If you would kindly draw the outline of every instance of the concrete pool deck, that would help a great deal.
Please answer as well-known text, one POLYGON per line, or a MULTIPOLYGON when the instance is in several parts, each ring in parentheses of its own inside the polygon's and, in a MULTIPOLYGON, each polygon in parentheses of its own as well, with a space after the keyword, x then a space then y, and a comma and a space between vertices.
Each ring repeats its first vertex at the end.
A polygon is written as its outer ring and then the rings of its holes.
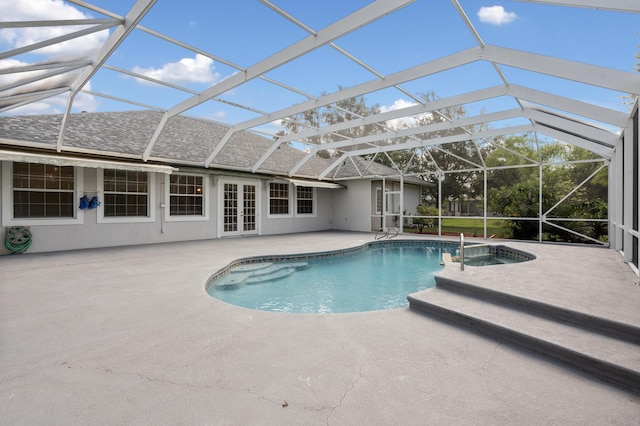
MULTIPOLYGON (((59 424, 350 425, 497 424, 537 425, 542 424, 637 424, 640 413, 640 396, 529 350, 430 317, 409 308, 374 312, 317 315, 283 314, 256 311, 228 305, 207 295, 204 283, 216 271, 238 258, 266 254, 285 254, 346 248, 374 240, 372 233, 320 232, 314 233, 202 241, 0 257, 0 417, 5 425, 59 424)), ((606 248, 506 243, 539 256, 534 262, 446 272, 506 283, 520 291, 640 326, 640 290, 637 277, 615 252, 606 248)))

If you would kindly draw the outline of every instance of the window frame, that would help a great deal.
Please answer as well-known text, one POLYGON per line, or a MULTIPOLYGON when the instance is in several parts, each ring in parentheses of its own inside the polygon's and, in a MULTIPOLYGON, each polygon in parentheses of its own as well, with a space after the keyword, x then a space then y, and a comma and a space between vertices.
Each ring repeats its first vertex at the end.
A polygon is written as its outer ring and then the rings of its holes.
POLYGON ((272 218, 289 218, 293 217, 292 210, 292 198, 291 184, 287 182, 268 182, 267 190, 268 194, 267 213, 267 217, 272 218), (271 213, 271 204, 272 200, 282 200, 285 198, 273 198, 271 195, 271 188, 273 184, 281 185, 285 185, 287 188, 287 213, 271 213))
MULTIPOLYGON (((66 225, 83 224, 84 215, 82 210, 78 209, 79 197, 84 191, 84 168, 73 166, 74 170, 73 207, 73 217, 63 218, 58 217, 52 218, 14 218, 14 197, 13 166, 14 162, 8 161, 1 161, 2 169, 2 226, 29 226, 52 225, 66 225)), ((40 164, 38 163, 27 163, 30 164, 40 164)))
MULTIPOLYGON (((97 190, 99 197, 100 205, 98 206, 97 223, 140 223, 155 222, 156 207, 155 203, 156 183, 155 179, 156 173, 152 172, 141 172, 143 173, 147 173, 147 181, 148 185, 147 192, 147 216, 104 216, 104 209, 105 194, 104 187, 104 173, 105 169, 100 168, 97 173, 97 190)), ((120 171, 127 171, 125 170, 117 169, 120 171)))
POLYGON ((295 210, 295 217, 316 217, 317 213, 317 188, 312 186, 294 186, 295 190, 295 204, 294 202, 295 210), (306 201, 311 200, 311 205, 312 213, 300 213, 299 208, 300 206, 298 202, 302 200, 306 201), (300 188, 308 188, 311 192, 311 198, 299 198, 298 189, 300 188))
POLYGON ((173 173, 171 174, 165 174, 164 179, 164 219, 168 222, 209 221, 209 201, 210 193, 209 180, 209 175, 198 174, 194 173, 173 173), (202 193, 203 213, 200 215, 171 215, 171 176, 193 176, 202 178, 202 193))

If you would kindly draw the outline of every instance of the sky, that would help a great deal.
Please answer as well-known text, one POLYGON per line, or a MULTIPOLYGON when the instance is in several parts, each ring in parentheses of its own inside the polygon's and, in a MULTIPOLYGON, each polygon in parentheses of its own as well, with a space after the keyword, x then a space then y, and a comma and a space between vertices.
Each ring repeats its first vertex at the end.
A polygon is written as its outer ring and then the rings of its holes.
MULTIPOLYGON (((73 111, 123 111, 152 106, 166 109, 266 58, 309 35, 307 31, 291 22, 257 0, 160 0, 140 23, 145 27, 164 34, 211 55, 214 59, 165 41, 140 30, 133 31, 83 89, 106 96, 82 93, 74 100, 73 111), (118 72, 113 67, 167 82, 185 89, 168 88, 118 72), (133 104, 108 98, 129 99, 133 104)), ((266 73, 266 77, 296 89, 288 90, 261 79, 254 79, 219 96, 219 101, 208 101, 186 113, 232 125, 346 87, 353 86, 477 46, 477 42, 450 0, 418 0, 405 7, 334 41, 336 47, 324 46, 266 73), (341 48, 367 65, 369 70, 340 53, 341 48)), ((635 14, 497 0, 458 0, 464 11, 485 43, 634 72, 640 40, 640 14, 635 14)), ((497 72, 487 62, 479 61, 464 66, 402 84, 402 89, 417 96, 432 92, 441 98, 502 84, 497 72)), ((619 93, 513 68, 501 66, 509 82, 551 92, 620 111, 627 110, 619 93)), ((103 14, 60 0, 0 0, 0 21, 105 18, 103 14)), ((369 0, 272 0, 274 4, 314 32, 369 4, 369 0)), ((110 35, 106 30, 31 52, 0 59, 0 69, 48 61, 89 57, 110 35)), ((0 52, 5 52, 78 29, 74 27, 0 28, 0 52)), ((402 91, 390 88, 365 95, 368 105, 376 104, 383 112, 408 106, 416 102, 402 91)), ((62 95, 4 112, 0 114, 49 114, 64 112, 67 97, 62 95)), ((133 0, 94 0, 88 2, 122 16, 135 4, 133 0)), ((513 100, 503 98, 467 106, 471 114, 517 106, 513 100)), ((0 74, 0 86, 12 83, 17 74, 0 74)), ((276 132, 280 124, 276 121, 264 127, 265 132, 276 132)), ((56 76, 53 86, 74 75, 56 76)))

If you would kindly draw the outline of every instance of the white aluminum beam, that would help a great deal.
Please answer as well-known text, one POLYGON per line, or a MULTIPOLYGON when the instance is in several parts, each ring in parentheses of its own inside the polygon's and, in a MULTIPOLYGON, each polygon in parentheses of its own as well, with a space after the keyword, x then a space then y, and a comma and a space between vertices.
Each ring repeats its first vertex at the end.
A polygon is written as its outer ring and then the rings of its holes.
POLYGON ((530 124, 514 126, 487 130, 471 134, 465 134, 454 135, 423 140, 413 140, 405 143, 382 146, 354 151, 349 152, 348 155, 352 156, 374 154, 372 153, 398 150, 403 149, 412 149, 418 147, 424 147, 432 145, 442 145, 450 143, 460 142, 469 140, 495 137, 510 134, 516 134, 529 132, 534 130, 534 126, 530 124))
MULTIPOLYGON (((353 146, 382 141, 408 137, 421 134, 460 128, 466 126, 470 126, 514 118, 522 116, 522 111, 519 109, 513 109, 498 112, 467 117, 454 121, 447 121, 425 126, 419 126, 407 128, 396 131, 366 136, 347 141, 341 141, 331 142, 315 146, 310 152, 289 171, 289 175, 295 174, 318 150, 327 149, 336 149, 348 146, 353 146)), ((384 147, 393 147, 393 149, 385 149, 382 151, 406 149, 404 143, 399 144, 390 144, 384 147)), ((476 136, 472 133, 466 133, 455 136, 460 136, 462 141, 470 139, 476 136)), ((424 140, 416 141, 415 147, 424 146, 424 140)), ((374 152, 378 151, 378 147, 373 147, 374 152)))
POLYGON ((609 160, 611 159, 614 149, 603 146, 573 135, 548 127, 538 122, 534 127, 535 131, 563 142, 578 146, 609 160))
MULTIPOLYGON (((598 173, 608 165, 606 162, 597 169, 565 195, 542 215, 542 220, 546 220, 548 215, 557 207, 570 197, 573 194, 583 186, 590 180, 598 173)), ((556 218, 559 219, 561 218, 556 218)))
MULTIPOLYGON (((86 66, 86 64, 78 63, 77 65, 69 67, 61 68, 57 68, 45 73, 41 73, 37 75, 33 75, 29 78, 19 79, 8 85, 0 87, 0 91, 5 91, 22 86, 38 81, 44 80, 51 77, 73 71, 86 66)), ((71 79, 68 77, 69 81, 71 79)))
POLYGON ((77 26, 96 25, 109 24, 112 26, 119 25, 123 20, 112 18, 105 18, 103 19, 86 19, 64 20, 51 20, 29 21, 8 21, 0 22, 0 28, 16 28, 39 27, 77 26))
POLYGON ((3 59, 23 54, 29 52, 55 44, 60 43, 90 34, 108 29, 118 24, 116 23, 108 23, 106 24, 102 24, 87 28, 67 34, 39 42, 11 50, 0 54, 0 59, 3 59))
POLYGON ((507 88, 502 85, 454 96, 448 98, 435 100, 425 104, 421 104, 396 110, 393 110, 327 126, 320 129, 316 129, 299 132, 283 136, 274 142, 271 146, 252 168, 254 172, 272 155, 281 144, 292 141, 301 141, 306 138, 313 137, 318 137, 325 134, 329 134, 355 127, 384 122, 395 119, 428 113, 435 110, 497 97, 503 96, 507 94, 507 88))
POLYGON ((138 102, 132 100, 114 96, 98 92, 83 89, 81 92, 95 96, 101 97, 107 99, 109 99, 128 104, 134 105, 151 110, 159 111, 162 112, 166 112, 166 109, 156 106, 138 102))
MULTIPOLYGON (((510 134, 516 134, 529 132, 534 130, 534 126, 530 124, 525 125, 514 126, 497 129, 491 129, 484 131, 471 134, 473 135, 465 134, 455 135, 419 141, 413 140, 409 142, 359 150, 352 151, 344 155, 353 156, 359 156, 388 151, 411 149, 418 147, 424 147, 432 145, 441 145, 449 143, 461 142, 467 140, 488 138, 510 134)), ((335 161, 319 175, 319 179, 323 179, 329 172, 339 164, 339 161, 335 161)))
MULTIPOLYGON (((343 100, 384 89, 405 82, 429 75, 472 62, 476 61, 478 48, 472 48, 461 52, 389 75, 382 79, 377 79, 345 89, 327 95, 285 108, 276 112, 239 123, 232 128, 233 132, 244 130, 301 113, 308 110, 323 107, 343 100)), ((209 159, 205 167, 211 162, 209 159)), ((274 145, 273 150, 278 147, 274 145)))
POLYGON ((624 127, 628 119, 628 114, 618 111, 596 105, 568 98, 526 87, 512 84, 507 87, 507 94, 519 99, 525 100, 584 117, 589 118, 605 123, 620 127, 624 127))
POLYGON ((0 98, 0 112, 3 112, 44 99, 58 95, 70 91, 70 87, 67 86, 58 88, 41 91, 25 93, 26 94, 19 94, 0 98))
POLYGON ((383 79, 377 79, 354 86, 274 112, 267 116, 254 118, 233 126, 235 131, 244 130, 307 111, 329 105, 343 100, 388 88, 395 85, 430 75, 473 62, 478 60, 480 48, 475 47, 457 53, 388 75, 383 79))
POLYGON ((621 127, 625 126, 628 119, 627 114, 614 110, 523 86, 512 84, 508 86, 502 85, 463 94, 430 102, 425 105, 418 105, 369 116, 363 118, 340 123, 324 127, 321 129, 304 131, 284 136, 276 141, 271 146, 254 166, 252 170, 255 172, 276 150, 281 144, 291 141, 300 141, 306 138, 324 135, 351 128, 394 119, 427 113, 438 109, 475 102, 482 100, 508 95, 518 99, 526 100, 577 115, 621 127))
POLYGON ((636 0, 514 0, 516 1, 534 3, 563 6, 585 8, 623 12, 640 13, 640 3, 636 0))
MULTIPOLYGON (((243 130, 315 108, 327 105, 348 98, 358 96, 393 86, 400 83, 429 75, 472 62, 476 59, 482 59, 545 74, 629 93, 634 93, 640 91, 640 75, 597 66, 500 47, 488 45, 487 46, 474 48, 416 66, 388 76, 384 79, 375 80, 324 96, 320 98, 290 107, 265 116, 246 121, 233 127, 234 131, 243 130)), ((596 109, 588 109, 583 105, 576 113, 586 110, 591 111, 596 109)), ((573 107, 580 105, 574 102, 566 102, 573 107)), ((278 140, 272 149, 270 155, 277 147, 278 140)), ((566 98, 557 97, 556 102, 566 98)))
MULTIPOLYGON (((338 141, 319 145, 314 149, 333 149, 340 148, 351 145, 357 145, 401 138, 423 134, 460 128, 466 126, 470 126, 519 117, 523 114, 519 108, 497 112, 472 116, 468 116, 455 121, 446 121, 430 125, 405 128, 400 130, 356 138, 350 141, 338 141)), ((469 139, 472 133, 467 133, 462 135, 469 139)))
POLYGON ((640 91, 640 74, 629 72, 563 59, 492 45, 485 45, 481 50, 480 55, 481 59, 552 76, 570 80, 625 93, 638 95, 640 91))
MULTIPOLYGON (((205 90, 199 94, 188 99, 172 107, 165 115, 169 117, 179 114, 238 86, 299 57, 328 43, 399 9, 416 0, 378 0, 331 24, 318 32, 303 39, 251 66, 242 72, 237 73, 205 90)), ((143 155, 143 161, 148 158, 166 120, 163 120, 156 130, 143 155)))
POLYGON ((75 80, 72 84, 70 97, 64 114, 56 148, 58 152, 61 151, 68 118, 74 98, 84 86, 137 25, 153 6, 157 0, 137 0, 125 17, 123 23, 115 29, 106 41, 93 56, 91 66, 86 68, 75 80))
POLYGON ((65 68, 76 68, 80 66, 87 66, 91 64, 91 61, 87 59, 88 60, 82 60, 52 63, 30 64, 21 66, 4 68, 0 69, 0 75, 12 74, 16 74, 26 72, 46 70, 52 69, 65 68))
POLYGON ((525 108, 523 115, 536 122, 556 128, 560 128, 568 133, 581 135, 586 140, 597 140, 600 144, 605 145, 610 148, 614 148, 620 139, 619 135, 607 131, 556 115, 547 113, 539 110, 529 108, 525 108))

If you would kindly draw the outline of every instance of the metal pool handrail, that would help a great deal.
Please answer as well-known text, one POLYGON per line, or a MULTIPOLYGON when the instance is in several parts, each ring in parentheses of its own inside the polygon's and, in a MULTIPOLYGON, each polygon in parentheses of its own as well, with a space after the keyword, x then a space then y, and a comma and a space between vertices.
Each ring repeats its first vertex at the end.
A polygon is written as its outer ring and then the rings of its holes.
POLYGON ((459 253, 460 261, 461 271, 464 271, 464 234, 462 233, 460 233, 460 246, 459 253))
POLYGON ((385 238, 390 239, 395 237, 399 234, 399 230, 396 226, 392 228, 380 228, 376 231, 375 238, 376 240, 385 238), (389 233, 395 230, 395 233, 392 237, 389 233), (379 233, 383 233, 382 234, 379 238, 378 235, 379 233))

